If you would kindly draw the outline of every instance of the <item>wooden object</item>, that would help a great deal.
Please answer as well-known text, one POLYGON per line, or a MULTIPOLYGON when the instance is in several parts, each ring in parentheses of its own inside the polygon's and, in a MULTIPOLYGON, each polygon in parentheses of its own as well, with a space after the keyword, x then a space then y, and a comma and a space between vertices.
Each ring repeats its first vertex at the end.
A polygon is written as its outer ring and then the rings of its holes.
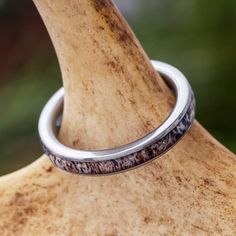
MULTIPOLYGON (((0 178, 0 235, 104 235, 108 236, 127 235, 236 235, 236 162, 235 155, 228 151, 195 122, 191 130, 178 145, 165 155, 145 166, 129 172, 107 177, 85 177, 68 174, 52 166, 47 157, 43 156, 30 166, 9 175, 0 178)), ((121 145, 134 140, 148 133, 164 120, 171 110, 174 100, 169 90, 152 67, 142 48, 127 24, 118 11, 109 0, 60 0, 56 1, 34 0, 50 34, 56 50, 61 68, 65 90, 65 104, 63 121, 59 137, 62 142, 72 147, 79 147, 85 149, 102 149, 121 145)))

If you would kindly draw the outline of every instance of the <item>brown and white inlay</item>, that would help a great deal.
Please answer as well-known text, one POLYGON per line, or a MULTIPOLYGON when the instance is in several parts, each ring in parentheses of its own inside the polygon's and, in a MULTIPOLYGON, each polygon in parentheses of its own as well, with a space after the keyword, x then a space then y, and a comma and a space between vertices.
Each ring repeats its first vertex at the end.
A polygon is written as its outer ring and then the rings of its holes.
POLYGON ((133 168, 137 167, 160 156, 170 149, 174 145, 179 141, 190 127, 194 119, 195 113, 195 101, 193 93, 191 97, 191 102, 189 108, 186 113, 182 119, 173 130, 168 133, 162 138, 144 149, 129 155, 115 159, 111 160, 104 161, 82 162, 68 160, 58 156, 54 154, 42 143, 45 152, 49 157, 52 162, 59 168, 68 172, 77 174, 96 175, 102 175, 120 172, 133 168))

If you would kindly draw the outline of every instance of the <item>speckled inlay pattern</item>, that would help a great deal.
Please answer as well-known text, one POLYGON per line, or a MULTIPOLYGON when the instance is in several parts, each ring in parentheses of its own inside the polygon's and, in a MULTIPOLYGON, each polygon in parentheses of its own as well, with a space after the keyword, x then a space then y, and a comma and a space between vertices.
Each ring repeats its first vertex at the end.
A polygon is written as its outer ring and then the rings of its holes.
POLYGON ((61 157, 57 156, 53 153, 42 143, 43 148, 45 152, 49 157, 54 164, 61 169, 71 173, 89 175, 103 175, 115 173, 135 168, 162 155, 177 143, 186 132, 190 128, 195 116, 195 99, 192 93, 190 105, 186 113, 181 120, 174 129, 173 129, 163 137, 144 149, 129 155, 115 159, 106 161, 88 162, 80 162, 68 160, 61 157))

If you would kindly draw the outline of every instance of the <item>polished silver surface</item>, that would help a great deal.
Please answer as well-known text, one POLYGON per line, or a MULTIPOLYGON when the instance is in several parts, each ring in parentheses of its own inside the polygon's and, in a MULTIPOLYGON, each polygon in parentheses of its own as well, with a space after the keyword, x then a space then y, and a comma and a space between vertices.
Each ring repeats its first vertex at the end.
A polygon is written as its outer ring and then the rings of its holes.
MULTIPOLYGON (((73 149, 64 145, 59 142, 56 136, 57 132, 57 128, 56 124, 57 118, 61 115, 63 108, 64 89, 62 88, 53 95, 44 108, 40 116, 38 130, 39 128, 39 133, 44 149, 55 157, 65 160, 84 163, 89 162, 102 162, 109 161, 124 157, 141 151, 159 140, 160 140, 177 127, 186 114, 191 104, 195 103, 193 94, 190 86, 184 75, 177 69, 165 63, 157 61, 151 61, 154 67, 165 79, 171 86, 175 92, 176 96, 176 103, 171 114, 169 116, 162 124, 149 134, 133 142, 116 148, 103 150, 93 150, 89 151, 73 149)), ((195 107, 191 110, 195 110, 195 107)))

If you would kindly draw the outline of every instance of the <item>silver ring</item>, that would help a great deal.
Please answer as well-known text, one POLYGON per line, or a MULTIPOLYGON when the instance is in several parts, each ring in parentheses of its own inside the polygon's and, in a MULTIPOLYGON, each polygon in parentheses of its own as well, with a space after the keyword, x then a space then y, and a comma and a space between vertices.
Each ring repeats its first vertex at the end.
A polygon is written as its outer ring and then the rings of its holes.
POLYGON ((191 126, 195 116, 195 99, 191 88, 185 76, 177 69, 165 63, 156 61, 152 61, 152 64, 174 91, 176 95, 176 103, 171 114, 168 117, 162 124, 153 131, 145 136, 131 143, 115 148, 103 150, 93 150, 89 151, 74 149, 66 146, 59 142, 57 138, 58 127, 57 122, 62 113, 63 107, 64 91, 63 87, 57 91, 48 102, 44 108, 40 116, 38 128, 42 146, 45 152, 56 166, 66 171, 73 173, 91 175, 102 175, 120 172, 132 169, 144 164, 158 157, 159 157, 175 145, 191 126))

